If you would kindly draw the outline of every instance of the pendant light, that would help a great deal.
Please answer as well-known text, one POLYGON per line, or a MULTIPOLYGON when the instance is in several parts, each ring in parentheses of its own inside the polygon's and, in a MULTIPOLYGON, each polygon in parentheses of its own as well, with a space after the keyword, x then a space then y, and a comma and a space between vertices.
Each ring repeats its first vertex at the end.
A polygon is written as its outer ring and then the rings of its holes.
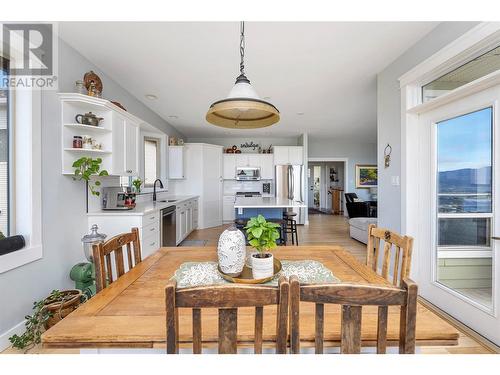
POLYGON ((278 122, 280 118, 278 109, 273 105, 266 101, 260 99, 250 83, 244 72, 244 57, 245 47, 244 22, 240 22, 240 74, 237 78, 235 83, 227 98, 213 103, 210 107, 206 115, 206 120, 210 123, 214 125, 227 128, 242 129, 250 129, 266 127, 274 124, 278 122))

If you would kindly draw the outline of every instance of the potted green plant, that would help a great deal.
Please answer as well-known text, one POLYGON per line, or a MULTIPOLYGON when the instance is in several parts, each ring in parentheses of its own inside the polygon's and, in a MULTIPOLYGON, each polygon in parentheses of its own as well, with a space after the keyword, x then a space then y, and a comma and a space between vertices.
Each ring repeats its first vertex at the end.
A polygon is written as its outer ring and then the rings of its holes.
POLYGON ((268 222, 261 214, 256 217, 252 217, 247 223, 245 227, 249 243, 257 252, 251 255, 252 272, 254 279, 259 279, 269 277, 274 274, 274 260, 273 256, 269 251, 277 246, 276 241, 280 238, 279 229, 280 225, 272 222, 268 222))
POLYGON ((33 314, 25 316, 25 332, 20 336, 16 334, 10 337, 9 340, 14 348, 28 350, 41 342, 41 336, 44 329, 48 329, 66 316, 78 307, 84 298, 81 291, 75 289, 62 291, 54 290, 44 299, 33 304, 33 314))
POLYGON ((98 158, 94 159, 90 157, 81 157, 73 163, 74 173, 73 180, 82 180, 86 181, 90 190, 93 195, 98 196, 101 194, 97 189, 101 184, 101 183, 98 179, 94 180, 92 185, 91 176, 108 176, 107 170, 100 170, 102 159, 98 158))
POLYGON ((143 181, 139 178, 137 178, 132 181, 132 184, 134 188, 136 193, 140 193, 141 191, 141 187, 143 183, 143 181))

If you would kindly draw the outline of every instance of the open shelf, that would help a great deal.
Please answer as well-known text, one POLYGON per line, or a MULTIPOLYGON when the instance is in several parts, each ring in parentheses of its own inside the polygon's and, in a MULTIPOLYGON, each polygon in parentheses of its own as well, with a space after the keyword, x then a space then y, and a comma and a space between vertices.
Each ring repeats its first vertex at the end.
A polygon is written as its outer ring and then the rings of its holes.
POLYGON ((64 148, 64 151, 68 151, 80 153, 88 153, 105 154, 109 154, 112 152, 110 151, 94 149, 75 148, 64 148))
POLYGON ((88 131, 105 133, 107 132, 111 132, 111 129, 105 128, 101 126, 94 126, 81 124, 75 123, 68 123, 63 125, 66 126, 64 127, 71 128, 77 130, 88 131))

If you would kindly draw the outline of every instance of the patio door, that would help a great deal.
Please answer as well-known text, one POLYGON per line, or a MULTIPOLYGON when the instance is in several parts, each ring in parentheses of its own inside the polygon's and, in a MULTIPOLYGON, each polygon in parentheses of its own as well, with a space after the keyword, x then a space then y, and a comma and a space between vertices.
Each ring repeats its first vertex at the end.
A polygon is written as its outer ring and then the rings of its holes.
POLYGON ((420 139, 419 162, 419 201, 419 236, 416 240, 421 242, 418 247, 418 280, 422 297, 428 300, 493 342, 500 345, 500 321, 498 311, 500 296, 499 252, 500 248, 500 172, 499 108, 500 88, 494 87, 419 114, 419 135, 420 139))

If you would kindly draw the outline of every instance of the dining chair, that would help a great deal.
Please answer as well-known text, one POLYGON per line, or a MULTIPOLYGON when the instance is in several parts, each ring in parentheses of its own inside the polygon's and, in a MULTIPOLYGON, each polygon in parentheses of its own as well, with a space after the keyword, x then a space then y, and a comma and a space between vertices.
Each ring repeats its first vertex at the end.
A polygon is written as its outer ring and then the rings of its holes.
POLYGON ((95 268, 96 291, 98 293, 114 281, 111 253, 114 253, 115 275, 117 279, 125 273, 125 268, 123 250, 123 246, 126 246, 128 265, 128 271, 142 261, 141 256, 141 252, 138 228, 132 228, 130 233, 123 233, 115 236, 102 244, 93 245, 93 257, 95 268), (133 244, 133 254, 132 251, 132 246, 133 244))
POLYGON ((377 335, 376 339, 377 347, 376 354, 386 354, 387 342, 388 306, 400 306, 399 354, 415 354, 415 339, 417 300, 417 285, 407 278, 402 281, 402 288, 391 286, 378 286, 340 283, 336 284, 320 284, 300 285, 297 276, 290 276, 290 338, 291 354, 300 354, 300 302, 310 302, 315 303, 315 354, 322 354, 324 345, 324 304, 331 304, 341 305, 341 335, 340 354, 356 354, 361 352, 362 338, 362 308, 366 306, 378 306, 377 335))
POLYGON ((166 316, 166 341, 168 354, 177 354, 179 350, 179 321, 178 308, 192 308, 192 329, 193 335, 192 339, 193 345, 192 350, 194 354, 202 354, 202 308, 218 308, 218 354, 237 354, 237 322, 238 308, 245 307, 255 307, 254 338, 254 354, 261 354, 263 341, 263 306, 277 305, 276 320, 276 341, 275 350, 277 354, 286 354, 287 346, 289 304, 289 282, 283 275, 279 280, 278 286, 239 285, 222 285, 176 289, 176 281, 170 281, 165 288, 166 316))
POLYGON ((374 224, 370 224, 368 228, 368 234, 366 264, 373 270, 378 273, 387 280, 398 286, 401 284, 401 280, 409 277, 411 266, 412 256, 413 238, 409 236, 402 236, 390 230, 378 227, 374 224), (381 268, 379 271, 379 259, 382 255, 382 261, 381 268), (381 255, 381 241, 384 241, 383 252, 381 255), (390 274, 392 266, 392 282, 390 274))

